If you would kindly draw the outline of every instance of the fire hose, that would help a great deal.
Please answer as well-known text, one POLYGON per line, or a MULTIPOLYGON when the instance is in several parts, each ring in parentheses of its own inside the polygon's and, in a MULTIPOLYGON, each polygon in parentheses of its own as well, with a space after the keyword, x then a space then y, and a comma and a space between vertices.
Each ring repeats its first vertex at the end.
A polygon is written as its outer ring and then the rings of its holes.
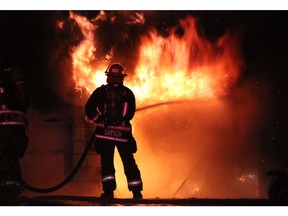
MULTIPOLYGON (((67 184, 75 175, 80 168, 86 157, 90 148, 94 142, 96 133, 96 129, 93 134, 87 144, 85 149, 81 156, 81 157, 75 167, 72 171, 69 176, 66 177, 63 181, 56 185, 52 187, 48 188, 38 188, 30 185, 23 180, 21 180, 20 185, 22 187, 33 192, 40 193, 49 193, 57 190, 61 188, 67 184)), ((156 107, 156 106, 160 106, 170 104, 179 103, 184 102, 179 100, 180 101, 175 101, 159 103, 143 107, 136 110, 136 112, 156 107)))
POLYGON ((95 138, 95 132, 94 132, 86 146, 83 153, 82 153, 81 157, 78 162, 74 169, 72 171, 70 175, 64 180, 58 184, 52 187, 48 188, 37 188, 32 186, 28 184, 22 180, 22 181, 20 184, 22 187, 31 191, 39 193, 47 193, 55 191, 61 188, 69 182, 75 175, 81 166, 87 155, 89 150, 93 143, 95 138))

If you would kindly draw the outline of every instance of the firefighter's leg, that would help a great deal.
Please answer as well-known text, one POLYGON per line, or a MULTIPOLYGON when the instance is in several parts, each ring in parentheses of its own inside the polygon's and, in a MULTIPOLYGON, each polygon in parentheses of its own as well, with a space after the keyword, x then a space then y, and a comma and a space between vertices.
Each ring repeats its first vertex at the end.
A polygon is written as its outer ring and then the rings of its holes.
POLYGON ((9 137, 5 136, 1 136, 2 135, 4 130, 0 130, 0 135, 1 140, 0 147, 0 205, 16 205, 20 194, 20 190, 19 181, 21 178, 20 168, 18 158, 13 155, 9 150, 9 146, 10 142, 9 137))
POLYGON ((141 192, 143 189, 143 183, 141 177, 140 170, 139 170, 135 160, 133 154, 127 144, 128 143, 119 143, 118 145, 117 143, 117 148, 122 161, 123 162, 124 170, 127 179, 128 185, 128 189, 133 192, 133 197, 136 198, 142 198, 142 196, 141 192))
POLYGON ((113 143, 109 142, 105 142, 104 144, 103 142, 103 148, 101 154, 101 168, 102 184, 102 188, 104 192, 101 195, 101 197, 106 198, 114 198, 114 193, 113 193, 116 188, 115 172, 114 163, 114 152, 115 146, 113 143))

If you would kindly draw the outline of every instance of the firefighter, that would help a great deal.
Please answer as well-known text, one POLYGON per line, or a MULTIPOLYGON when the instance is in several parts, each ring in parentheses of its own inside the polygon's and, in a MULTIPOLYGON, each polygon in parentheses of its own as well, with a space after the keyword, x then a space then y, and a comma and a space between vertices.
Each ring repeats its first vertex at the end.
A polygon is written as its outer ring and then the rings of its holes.
POLYGON ((30 97, 28 91, 27 84, 21 69, 17 67, 12 67, 7 69, 1 67, 0 72, 0 200, 1 204, 13 205, 17 203, 21 190, 20 184, 21 182, 21 173, 19 159, 23 157, 27 147, 28 141, 28 137, 26 133, 27 123, 25 112, 30 104, 30 97))
POLYGON ((127 87, 123 85, 124 77, 127 75, 122 65, 118 63, 114 63, 108 67, 105 73, 107 77, 107 84, 101 86, 95 89, 85 105, 85 113, 90 120, 96 122, 95 141, 94 146, 97 154, 99 154, 101 158, 101 166, 102 186, 103 192, 101 195, 102 198, 114 198, 114 191, 116 188, 114 161, 114 150, 116 146, 124 166, 124 170, 127 180, 128 188, 133 194, 133 198, 142 198, 142 193, 143 185, 140 172, 134 158, 134 154, 137 150, 137 145, 132 133, 132 128, 130 122, 134 115, 136 106, 134 93, 127 87))

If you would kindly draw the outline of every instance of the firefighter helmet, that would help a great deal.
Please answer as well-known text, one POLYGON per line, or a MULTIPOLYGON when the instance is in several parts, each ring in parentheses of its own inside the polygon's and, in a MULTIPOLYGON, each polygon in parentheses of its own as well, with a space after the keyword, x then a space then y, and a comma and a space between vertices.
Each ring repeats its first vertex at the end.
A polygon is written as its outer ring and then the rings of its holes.
POLYGON ((114 63, 110 65, 105 72, 105 73, 107 76, 111 76, 118 77, 124 79, 125 75, 126 77, 127 75, 125 72, 125 70, 123 66, 119 63, 114 63))

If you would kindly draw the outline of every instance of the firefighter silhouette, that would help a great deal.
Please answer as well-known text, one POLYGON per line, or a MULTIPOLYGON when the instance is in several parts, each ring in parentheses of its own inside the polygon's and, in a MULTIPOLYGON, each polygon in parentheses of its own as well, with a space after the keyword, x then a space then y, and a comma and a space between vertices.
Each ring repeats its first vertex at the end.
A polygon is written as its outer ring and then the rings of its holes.
POLYGON ((27 122, 25 112, 30 104, 30 97, 28 91, 27 84, 21 69, 17 67, 13 67, 6 69, 1 67, 0 70, 0 200, 1 204, 14 205, 14 202, 19 198, 21 191, 20 185, 21 179, 21 172, 19 162, 19 158, 23 157, 27 146, 28 140, 26 132, 27 122))
POLYGON ((101 166, 102 186, 103 192, 101 195, 102 198, 114 198, 114 190, 116 189, 115 170, 113 161, 114 159, 114 151, 116 146, 123 163, 129 191, 133 192, 133 198, 142 198, 141 192, 143 188, 143 185, 140 172, 133 155, 137 150, 137 145, 132 133, 132 128, 130 121, 134 115, 136 106, 134 93, 127 87, 123 85, 124 78, 126 74, 122 65, 118 63, 115 63, 108 67, 105 73, 107 76, 107 84, 101 86, 95 89, 88 100, 85 106, 85 111, 88 118, 96 123, 95 140, 94 146, 96 151, 101 157, 101 166))

